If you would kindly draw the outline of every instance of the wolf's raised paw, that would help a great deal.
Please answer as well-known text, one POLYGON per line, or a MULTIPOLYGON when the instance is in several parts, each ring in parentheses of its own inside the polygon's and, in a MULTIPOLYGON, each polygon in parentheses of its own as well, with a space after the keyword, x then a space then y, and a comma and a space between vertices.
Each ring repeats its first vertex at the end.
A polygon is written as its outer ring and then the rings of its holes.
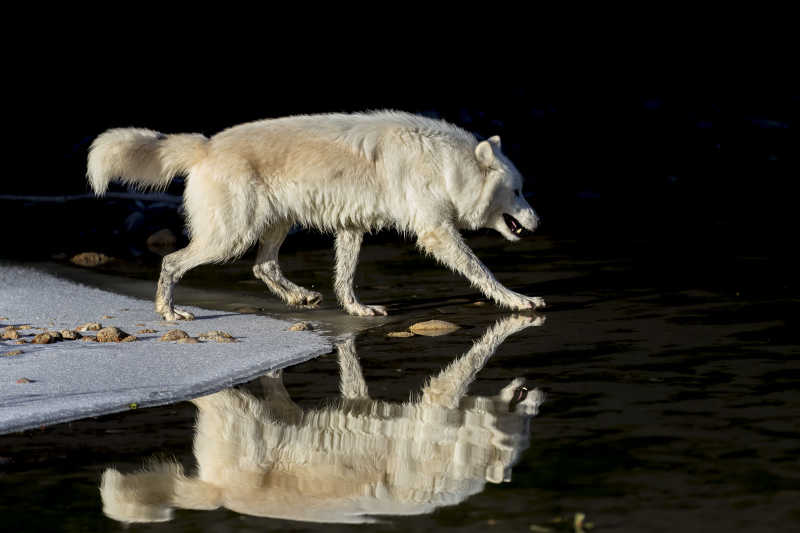
POLYGON ((387 316, 388 312, 384 306, 375 305, 351 304, 346 306, 345 305, 345 310, 348 314, 356 316, 387 316))
POLYGON ((316 307, 322 302, 323 298, 321 293, 313 291, 307 291, 302 293, 297 294, 290 297, 287 303, 293 305, 312 308, 316 307))

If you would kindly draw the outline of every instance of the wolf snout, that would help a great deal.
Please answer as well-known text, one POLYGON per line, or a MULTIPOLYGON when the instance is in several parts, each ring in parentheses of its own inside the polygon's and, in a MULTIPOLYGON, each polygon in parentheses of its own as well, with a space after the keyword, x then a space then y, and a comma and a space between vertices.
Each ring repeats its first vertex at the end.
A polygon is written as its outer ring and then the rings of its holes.
POLYGON ((519 237, 524 237, 532 234, 539 224, 539 219, 535 214, 527 220, 525 225, 512 215, 503 212, 503 218, 511 233, 519 237))

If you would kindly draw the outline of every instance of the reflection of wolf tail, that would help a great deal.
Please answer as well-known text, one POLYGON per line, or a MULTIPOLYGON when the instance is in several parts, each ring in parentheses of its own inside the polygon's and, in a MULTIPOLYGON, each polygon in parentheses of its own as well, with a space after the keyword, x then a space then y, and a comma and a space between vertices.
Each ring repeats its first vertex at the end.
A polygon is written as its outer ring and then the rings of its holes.
POLYGON ((91 147, 88 159, 87 176, 92 188, 98 196, 104 194, 110 182, 115 178, 119 178, 122 182, 145 188, 165 189, 176 174, 185 173, 205 156, 205 149, 208 139, 201 134, 188 134, 166 135, 148 129, 125 128, 108 130, 96 138, 91 147))

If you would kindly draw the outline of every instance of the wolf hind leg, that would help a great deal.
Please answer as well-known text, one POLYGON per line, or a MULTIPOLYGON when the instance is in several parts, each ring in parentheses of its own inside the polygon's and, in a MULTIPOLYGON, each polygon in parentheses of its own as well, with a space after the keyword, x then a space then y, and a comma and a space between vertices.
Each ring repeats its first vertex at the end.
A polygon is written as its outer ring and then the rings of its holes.
POLYGON ((349 230, 340 230, 336 232, 335 249, 336 258, 334 288, 339 302, 348 314, 359 316, 370 316, 387 315, 386 307, 378 305, 365 305, 360 303, 355 296, 353 285, 356 266, 364 232, 349 230))
POLYGON ((278 262, 278 256, 279 250, 292 225, 288 221, 270 225, 262 234, 259 240, 260 244, 253 270, 254 276, 264 282, 271 291, 289 305, 316 307, 322 300, 322 296, 319 292, 311 291, 292 282, 283 275, 278 262))
POLYGON ((194 315, 187 311, 174 307, 173 300, 173 289, 186 272, 200 265, 225 260, 236 253, 228 247, 215 247, 209 244, 193 240, 187 247, 165 256, 162 261, 160 276, 158 282, 155 300, 155 310, 166 320, 194 320, 194 315))

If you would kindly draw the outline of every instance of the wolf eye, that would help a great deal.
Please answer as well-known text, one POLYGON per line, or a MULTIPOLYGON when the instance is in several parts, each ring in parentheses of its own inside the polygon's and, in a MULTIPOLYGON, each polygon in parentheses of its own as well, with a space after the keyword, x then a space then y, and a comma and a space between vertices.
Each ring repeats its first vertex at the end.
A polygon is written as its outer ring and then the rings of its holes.
POLYGON ((520 191, 519 189, 515 189, 514 191, 515 197, 519 197, 520 195, 520 191))

